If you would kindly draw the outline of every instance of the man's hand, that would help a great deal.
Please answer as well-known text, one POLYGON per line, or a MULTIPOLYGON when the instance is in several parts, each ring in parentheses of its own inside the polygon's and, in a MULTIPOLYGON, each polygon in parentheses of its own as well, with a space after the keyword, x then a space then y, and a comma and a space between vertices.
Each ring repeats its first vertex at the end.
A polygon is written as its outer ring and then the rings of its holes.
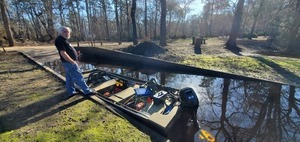
POLYGON ((79 65, 76 63, 77 62, 73 60, 66 52, 67 51, 62 50, 59 52, 63 58, 67 61, 72 64, 76 64, 79 65))
POLYGON ((82 53, 79 51, 77 51, 78 60, 80 60, 82 53))

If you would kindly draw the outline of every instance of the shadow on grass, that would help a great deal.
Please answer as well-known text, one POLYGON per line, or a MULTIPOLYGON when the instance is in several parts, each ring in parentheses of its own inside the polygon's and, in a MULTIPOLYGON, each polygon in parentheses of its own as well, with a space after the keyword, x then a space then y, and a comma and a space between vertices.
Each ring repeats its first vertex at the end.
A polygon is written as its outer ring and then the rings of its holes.
POLYGON ((98 97, 94 96, 96 97, 88 97, 89 100, 97 104, 102 105, 111 112, 115 114, 117 116, 127 120, 139 130, 143 132, 149 136, 150 136, 151 141, 158 142, 168 141, 167 140, 167 138, 160 132, 154 130, 149 127, 142 121, 137 120, 134 116, 124 112, 117 108, 112 105, 110 105, 98 97))
POLYGON ((286 80, 290 81, 290 84, 294 83, 295 84, 299 84, 300 77, 289 71, 284 68, 283 68, 279 65, 274 62, 273 62, 262 57, 252 57, 267 65, 272 68, 279 74, 283 76, 286 80))
POLYGON ((232 47, 225 47, 227 46, 223 47, 228 50, 234 54, 238 56, 242 56, 243 55, 239 52, 241 52, 241 48, 237 47, 238 46, 232 47))
MULTIPOLYGON (((0 116, 0 134, 4 133, 9 131, 16 130, 27 125, 31 123, 34 123, 53 115, 66 109, 76 105, 77 104, 87 99, 94 102, 95 103, 99 103, 92 99, 86 98, 88 97, 76 98, 70 98, 73 99, 67 102, 54 109, 50 109, 56 106, 57 104, 62 103, 67 99, 65 95, 63 94, 58 94, 54 96, 49 98, 32 104, 9 113, 2 116, 0 116)), ((116 113, 120 114, 118 116, 126 119, 132 124, 138 128, 141 131, 150 136, 151 140, 154 141, 166 141, 166 138, 164 137, 160 134, 152 130, 140 122, 129 116, 118 109, 114 108, 113 110, 109 109, 111 111, 116 114, 116 113)), ((1 103, 6 103, 4 102, 0 102, 1 103)), ((107 109, 107 106, 103 106, 106 107, 107 109)))
POLYGON ((33 68, 29 69, 21 70, 18 69, 6 71, 0 71, 0 74, 15 73, 21 73, 37 70, 35 69, 40 69, 38 68, 33 68))
POLYGON ((271 44, 269 44, 271 43, 265 40, 258 40, 254 39, 250 40, 251 39, 247 39, 239 38, 241 39, 237 39, 237 44, 242 45, 246 48, 248 49, 257 50, 275 50, 275 48, 272 48, 271 44))
POLYGON ((51 111, 48 111, 48 110, 61 102, 66 100, 66 97, 62 97, 63 95, 64 94, 59 94, 49 98, 32 104, 22 108, 18 109, 17 110, 4 115, 0 117, 0 134, 9 131, 18 129, 31 123, 34 123, 39 121, 58 112, 59 112, 75 105, 85 100, 85 98, 81 98, 59 107, 54 109, 51 109, 51 111))

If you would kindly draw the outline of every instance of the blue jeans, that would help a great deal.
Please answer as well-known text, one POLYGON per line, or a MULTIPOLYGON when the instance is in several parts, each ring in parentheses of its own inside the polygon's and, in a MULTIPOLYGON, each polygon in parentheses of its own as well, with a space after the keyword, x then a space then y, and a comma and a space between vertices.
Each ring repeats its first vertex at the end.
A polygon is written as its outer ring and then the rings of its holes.
POLYGON ((68 95, 72 95, 75 91, 75 84, 79 86, 82 90, 84 94, 88 94, 92 92, 90 88, 87 85, 79 68, 77 64, 65 63, 64 61, 62 64, 64 68, 65 72, 66 82, 66 87, 68 94, 68 95))

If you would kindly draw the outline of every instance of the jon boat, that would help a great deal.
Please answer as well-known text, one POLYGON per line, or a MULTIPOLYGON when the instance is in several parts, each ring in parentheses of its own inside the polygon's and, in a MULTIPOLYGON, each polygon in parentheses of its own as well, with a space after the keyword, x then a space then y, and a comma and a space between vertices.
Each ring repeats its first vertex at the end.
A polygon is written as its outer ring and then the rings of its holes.
POLYGON ((87 84, 97 92, 97 96, 108 103, 129 114, 133 116, 164 135, 172 128, 172 124, 177 120, 181 113, 184 108, 194 108, 198 107, 198 100, 197 96, 192 88, 188 88, 178 89, 168 87, 159 84, 153 79, 147 82, 124 76, 99 70, 94 70, 89 73, 87 79, 87 84))

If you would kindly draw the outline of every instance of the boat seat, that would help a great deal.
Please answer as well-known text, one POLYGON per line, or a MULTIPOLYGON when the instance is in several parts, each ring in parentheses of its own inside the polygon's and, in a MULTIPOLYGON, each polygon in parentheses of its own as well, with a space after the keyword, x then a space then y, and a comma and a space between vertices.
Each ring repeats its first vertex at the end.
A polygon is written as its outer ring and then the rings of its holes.
POLYGON ((101 83, 95 87, 94 88, 95 91, 98 91, 106 88, 112 86, 116 84, 116 80, 114 79, 110 79, 112 80, 109 80, 105 82, 101 83))
POLYGON ((164 111, 165 107, 163 107, 158 111, 152 114, 149 119, 165 129, 167 129, 168 126, 173 125, 171 124, 175 122, 173 120, 177 119, 175 118, 174 118, 178 112, 178 106, 174 106, 170 113, 166 115, 164 115, 160 112, 164 111))
POLYGON ((132 87, 130 87, 126 89, 111 96, 109 98, 117 102, 119 102, 135 94, 134 88, 132 87))
POLYGON ((89 77, 90 73, 85 73, 84 75, 83 73, 83 78, 86 79, 89 77))

